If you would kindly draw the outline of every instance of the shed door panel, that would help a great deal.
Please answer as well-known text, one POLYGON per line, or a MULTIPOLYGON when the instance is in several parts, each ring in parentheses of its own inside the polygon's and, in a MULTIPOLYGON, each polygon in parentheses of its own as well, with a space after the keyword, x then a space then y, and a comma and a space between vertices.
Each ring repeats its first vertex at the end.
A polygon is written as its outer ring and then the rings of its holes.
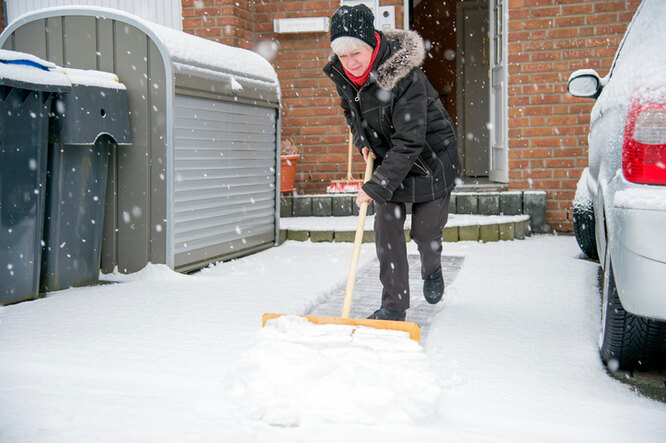
POLYGON ((270 108, 177 95, 175 99, 173 194, 174 267, 180 270, 195 268, 197 264, 236 256, 248 251, 273 245, 275 237, 276 210, 275 206, 276 126, 276 110, 270 108))

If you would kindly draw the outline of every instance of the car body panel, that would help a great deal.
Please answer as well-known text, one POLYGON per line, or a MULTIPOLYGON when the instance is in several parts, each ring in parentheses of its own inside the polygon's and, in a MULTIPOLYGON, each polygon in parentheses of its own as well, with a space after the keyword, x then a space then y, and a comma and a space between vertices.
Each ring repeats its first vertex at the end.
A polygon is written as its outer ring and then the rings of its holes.
MULTIPOLYGON (((644 0, 637 11, 621 43, 608 76, 601 77, 601 90, 590 114, 589 153, 588 171, 581 176, 594 208, 595 230, 598 255, 603 267, 607 262, 605 255, 608 250, 612 263, 619 297, 625 310, 635 315, 666 321, 666 186, 637 184, 626 180, 622 171, 622 156, 626 118, 631 100, 666 102, 666 34, 662 29, 666 19, 666 10, 661 0, 644 0)), ((570 79, 591 74, 588 69, 573 72, 570 79)))

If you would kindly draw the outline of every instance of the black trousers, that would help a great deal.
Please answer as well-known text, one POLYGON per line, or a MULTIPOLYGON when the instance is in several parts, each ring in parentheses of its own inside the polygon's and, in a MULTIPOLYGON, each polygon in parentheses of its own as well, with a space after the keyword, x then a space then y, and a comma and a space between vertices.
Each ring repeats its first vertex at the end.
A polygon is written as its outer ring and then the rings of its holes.
MULTIPOLYGON (((374 225, 376 250, 380 266, 380 280, 383 286, 381 306, 394 310, 403 311, 410 307, 409 273, 404 226, 406 215, 405 204, 389 202, 382 204, 375 202, 375 218, 374 225)), ((447 222, 449 210, 450 192, 443 197, 433 201, 412 204, 412 212, 411 237, 417 245, 421 260, 421 275, 424 280, 441 266, 442 242, 442 230, 447 222)))

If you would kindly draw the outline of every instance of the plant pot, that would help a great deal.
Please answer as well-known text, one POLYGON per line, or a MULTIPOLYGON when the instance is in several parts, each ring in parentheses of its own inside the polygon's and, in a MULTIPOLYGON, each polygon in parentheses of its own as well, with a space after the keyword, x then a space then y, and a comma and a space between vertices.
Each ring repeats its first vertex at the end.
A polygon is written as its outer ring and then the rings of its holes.
POLYGON ((281 158, 280 182, 280 192, 290 192, 294 190, 296 164, 300 156, 298 155, 282 155, 281 158))

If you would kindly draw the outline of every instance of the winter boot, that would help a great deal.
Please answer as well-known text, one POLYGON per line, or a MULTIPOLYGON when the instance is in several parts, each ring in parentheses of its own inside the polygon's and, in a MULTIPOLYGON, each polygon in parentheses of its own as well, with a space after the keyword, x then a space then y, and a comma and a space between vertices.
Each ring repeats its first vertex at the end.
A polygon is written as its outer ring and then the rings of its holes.
POLYGON ((427 302, 431 304, 436 304, 441 300, 444 293, 445 287, 444 281, 441 268, 440 266, 439 268, 424 280, 423 290, 424 296, 427 302))
POLYGON ((373 314, 368 317, 368 319, 388 320, 399 321, 404 321, 406 317, 406 311, 397 311, 384 307, 379 308, 381 309, 376 310, 373 314))

